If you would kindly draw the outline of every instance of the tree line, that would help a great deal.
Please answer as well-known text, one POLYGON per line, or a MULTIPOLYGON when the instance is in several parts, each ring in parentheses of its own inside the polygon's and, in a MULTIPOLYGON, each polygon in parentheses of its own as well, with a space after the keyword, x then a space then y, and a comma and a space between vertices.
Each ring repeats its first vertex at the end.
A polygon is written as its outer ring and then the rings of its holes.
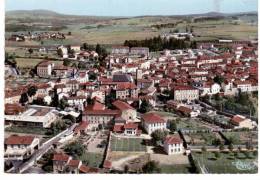
POLYGON ((147 47, 151 50, 149 51, 161 51, 165 49, 170 49, 172 50, 177 49, 196 48, 196 41, 183 40, 172 38, 166 39, 168 38, 161 38, 160 36, 152 38, 143 40, 127 40, 124 42, 124 46, 133 47, 147 47))

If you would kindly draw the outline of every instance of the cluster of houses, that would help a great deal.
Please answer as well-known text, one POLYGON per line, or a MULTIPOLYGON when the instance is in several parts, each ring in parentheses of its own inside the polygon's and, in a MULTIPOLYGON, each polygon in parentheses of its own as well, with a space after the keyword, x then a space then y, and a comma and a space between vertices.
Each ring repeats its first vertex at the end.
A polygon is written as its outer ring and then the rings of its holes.
MULTIPOLYGON (((37 75, 42 78, 49 78, 47 83, 37 82, 19 85, 15 89, 7 84, 5 91, 5 126, 22 126, 48 128, 58 119, 66 113, 81 115, 81 122, 74 130, 75 134, 104 128, 108 129, 113 133, 120 136, 139 136, 145 133, 150 135, 157 130, 167 130, 168 122, 156 113, 150 112, 141 115, 136 111, 145 105, 154 108, 162 104, 158 99, 158 95, 171 98, 164 106, 171 108, 185 116, 196 117, 202 114, 201 108, 193 102, 203 96, 209 96, 218 94, 224 96, 234 96, 241 92, 253 92, 258 91, 258 75, 257 46, 245 43, 233 44, 230 53, 221 53, 220 48, 213 45, 186 50, 162 51, 159 57, 150 57, 148 48, 116 46, 112 48, 112 53, 105 59, 107 67, 91 68, 80 70, 76 67, 58 66, 52 62, 45 60, 39 63, 36 67, 37 75), (21 105, 21 99, 31 86, 36 87, 36 93, 21 105), (66 102, 66 106, 63 110, 50 106, 54 100, 66 102), (39 99, 43 101, 45 105, 28 105, 39 99), (93 74, 97 75, 95 80, 88 78, 93 74)), ((39 140, 33 137, 11 136, 5 140, 5 157, 26 157, 39 147, 39 140)), ((84 166, 80 160, 73 160, 70 156, 63 154, 55 154, 53 159, 54 173, 67 171, 73 173, 99 172, 98 170, 84 166)), ((170 155, 184 152, 182 139, 176 134, 165 137, 163 147, 166 153, 170 155)), ((226 120, 235 128, 245 128, 252 129, 257 126, 249 119, 243 116, 237 115, 226 120)), ((62 56, 68 55, 68 47, 61 46, 62 56)), ((70 46, 78 55, 82 54, 80 47, 70 46)), ((209 113, 206 118, 211 118, 209 113)))
POLYGON ((23 33, 19 34, 13 34, 7 39, 10 41, 22 42, 25 41, 30 41, 34 40, 34 41, 38 40, 37 41, 45 39, 66 39, 65 34, 58 32, 37 32, 33 33, 29 32, 26 34, 23 33))

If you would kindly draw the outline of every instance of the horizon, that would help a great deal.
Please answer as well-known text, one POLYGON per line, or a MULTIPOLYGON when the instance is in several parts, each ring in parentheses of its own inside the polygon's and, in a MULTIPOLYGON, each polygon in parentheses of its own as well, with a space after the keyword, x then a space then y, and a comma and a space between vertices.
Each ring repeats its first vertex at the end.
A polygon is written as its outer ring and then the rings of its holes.
POLYGON ((143 16, 159 16, 184 15, 203 14, 213 12, 230 14, 235 13, 258 12, 258 0, 193 0, 185 1, 181 2, 176 0, 144 0, 140 1, 136 0, 94 0, 96 1, 90 0, 46 0, 43 2, 35 0, 19 0, 19 2, 23 1, 23 3, 17 3, 18 0, 7 0, 5 6, 5 12, 13 11, 26 10, 32 11, 35 10, 43 10, 52 11, 61 14, 67 15, 90 16, 130 17, 143 16), (197 4, 194 8, 193 2, 197 4), (178 8, 181 6, 185 6, 185 8, 178 8), (86 4, 86 6, 82 6, 82 4, 86 4), (61 2, 64 5, 60 6, 61 2))

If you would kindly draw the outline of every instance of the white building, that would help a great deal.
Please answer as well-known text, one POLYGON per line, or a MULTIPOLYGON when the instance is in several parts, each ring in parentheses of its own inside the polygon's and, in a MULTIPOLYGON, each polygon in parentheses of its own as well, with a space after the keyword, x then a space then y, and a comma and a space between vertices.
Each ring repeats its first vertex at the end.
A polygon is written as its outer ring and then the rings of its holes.
POLYGON ((143 127, 149 135, 156 130, 165 130, 166 128, 166 122, 163 118, 158 115, 154 113, 147 113, 142 116, 142 125, 143 127))
POLYGON ((38 138, 31 136, 24 136, 12 135, 5 139, 5 147, 4 158, 7 160, 21 160, 29 158, 33 153, 35 150, 39 148, 39 138, 38 138))
POLYGON ((55 121, 58 118, 57 115, 55 108, 52 108, 44 106, 40 106, 32 105, 33 106, 29 106, 27 110, 21 113, 13 115, 5 115, 5 123, 10 124, 22 126, 37 127, 41 127, 46 128, 50 127, 51 123, 55 121))
POLYGON ((168 136, 165 138, 163 146, 165 151, 168 155, 178 154, 182 154, 184 151, 183 142, 179 136, 180 135, 170 135, 172 136, 168 136))

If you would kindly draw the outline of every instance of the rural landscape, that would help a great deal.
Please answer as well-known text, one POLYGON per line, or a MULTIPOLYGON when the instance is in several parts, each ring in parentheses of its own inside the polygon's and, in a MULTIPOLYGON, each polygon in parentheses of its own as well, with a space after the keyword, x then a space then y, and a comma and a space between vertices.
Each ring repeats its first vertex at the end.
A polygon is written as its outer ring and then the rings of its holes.
POLYGON ((110 16, 70 15, 42 9, 5 11, 5 57, 4 138, 4 172, 12 174, 91 174, 95 173, 108 174, 258 174, 258 11, 226 13, 217 10, 199 14, 171 15, 110 16))

